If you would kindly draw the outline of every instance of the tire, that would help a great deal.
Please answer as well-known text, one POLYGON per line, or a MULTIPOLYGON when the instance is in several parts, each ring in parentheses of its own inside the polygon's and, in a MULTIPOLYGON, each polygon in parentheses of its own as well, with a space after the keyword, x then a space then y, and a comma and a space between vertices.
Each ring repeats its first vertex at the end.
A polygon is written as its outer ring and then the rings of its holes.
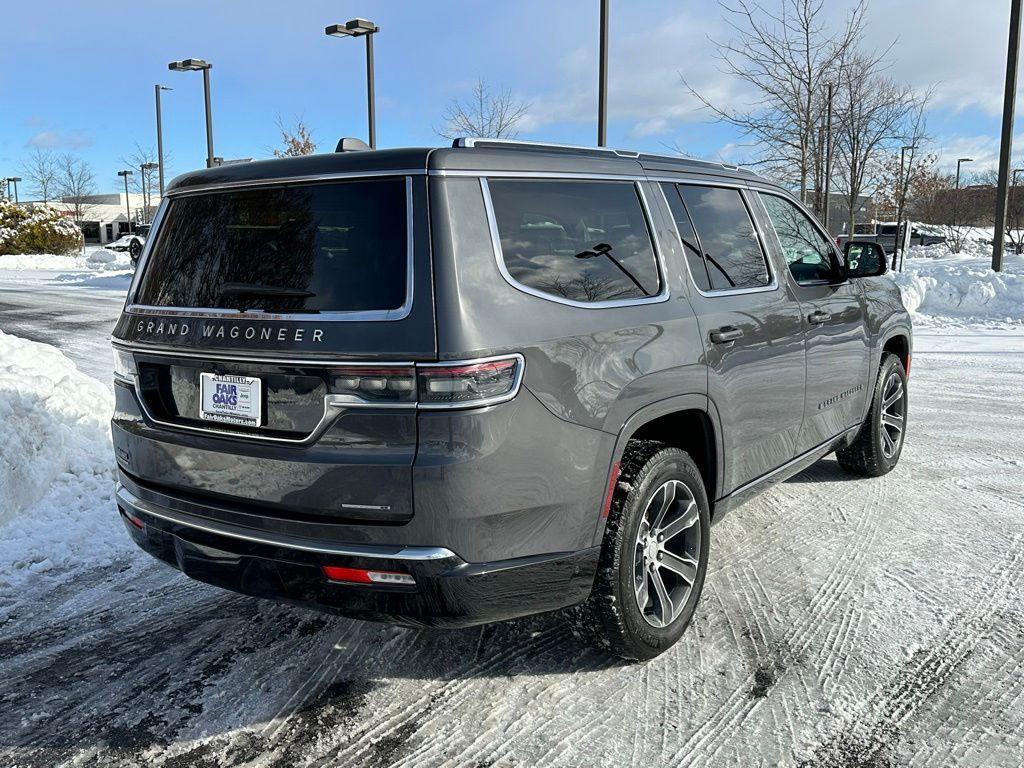
POLYGON ((567 613, 576 635, 627 660, 651 660, 672 646, 684 633, 699 600, 707 569, 710 533, 710 511, 702 476, 690 456, 683 451, 647 441, 629 445, 621 463, 622 470, 605 531, 596 579, 590 598, 567 613), (668 538, 659 543, 656 537, 659 515, 668 538), (634 579, 641 574, 645 585, 638 591, 634 579), (651 571, 658 574, 661 590, 657 586, 651 571))
POLYGON ((837 458, 842 468, 850 473, 865 477, 877 477, 885 475, 897 465, 902 451, 906 432, 908 404, 907 375, 901 360, 891 353, 883 353, 878 375, 872 394, 871 408, 857 435, 847 446, 836 451, 837 458))
POLYGON ((132 239, 129 245, 129 252, 130 258, 133 263, 137 262, 142 250, 142 244, 136 239, 132 239))

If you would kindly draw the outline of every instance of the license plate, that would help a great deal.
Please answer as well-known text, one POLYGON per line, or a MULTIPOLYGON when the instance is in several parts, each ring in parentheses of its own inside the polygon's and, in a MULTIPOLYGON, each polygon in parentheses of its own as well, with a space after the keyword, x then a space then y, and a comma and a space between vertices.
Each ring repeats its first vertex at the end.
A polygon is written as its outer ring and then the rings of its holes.
POLYGON ((210 373, 201 373, 201 394, 200 419, 244 426, 260 426, 261 421, 262 387, 261 380, 257 378, 232 375, 218 375, 210 373))

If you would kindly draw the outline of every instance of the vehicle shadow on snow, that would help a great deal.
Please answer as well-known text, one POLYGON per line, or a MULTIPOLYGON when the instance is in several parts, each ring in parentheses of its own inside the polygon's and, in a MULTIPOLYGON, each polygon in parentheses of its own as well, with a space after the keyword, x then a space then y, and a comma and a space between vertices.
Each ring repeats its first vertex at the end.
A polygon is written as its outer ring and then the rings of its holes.
POLYGON ((844 470, 835 458, 824 458, 797 474, 789 478, 784 482, 800 484, 812 484, 824 482, 839 482, 863 480, 863 478, 844 470))
MULTIPOLYGON (((94 607, 78 612, 73 608, 53 619, 10 620, 0 627, 0 665, 6 669, 0 681, 0 754, 23 766, 57 766, 95 752, 103 754, 102 765, 162 764, 165 747, 180 758, 181 745, 200 743, 217 754, 216 765, 224 764, 225 750, 253 757, 273 744, 307 744, 328 729, 354 730, 373 695, 406 680, 421 681, 424 689, 473 679, 586 672, 618 667, 624 662, 578 643, 558 613, 464 630, 408 629, 354 620, 227 593, 195 582, 161 577, 157 583, 110 581, 100 587, 108 591, 88 603, 94 607), (276 735, 268 736, 268 723, 279 723, 276 735)), ((184 764, 207 764, 196 754, 184 764)))

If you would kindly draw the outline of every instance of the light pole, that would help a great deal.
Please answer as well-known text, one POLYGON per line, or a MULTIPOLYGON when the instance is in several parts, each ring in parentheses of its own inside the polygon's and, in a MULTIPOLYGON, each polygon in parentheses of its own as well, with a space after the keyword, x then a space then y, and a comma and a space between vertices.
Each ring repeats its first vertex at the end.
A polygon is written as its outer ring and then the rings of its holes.
POLYGON ((598 146, 605 147, 607 142, 607 100, 608 78, 608 31, 610 10, 609 6, 610 0, 601 0, 600 9, 599 56, 598 133, 598 146))
POLYGON ((149 199, 152 195, 152 184, 149 185, 149 194, 147 197, 146 183, 148 172, 158 169, 161 166, 157 163, 149 162, 140 165, 143 202, 143 223, 150 223, 150 210, 151 204, 149 199))
POLYGON ((1015 102, 1016 96, 1022 14, 1022 0, 1012 0, 1011 6, 1004 97, 996 213, 995 218, 995 233, 992 266, 993 271, 1001 271, 1004 249, 1008 196, 1007 189, 1012 150, 1015 102))
POLYGON ((129 199, 128 180, 128 176, 133 175, 133 170, 122 170, 117 172, 117 175, 123 177, 124 181, 125 191, 126 214, 127 220, 128 231, 131 232, 131 215, 129 199))
POLYGON ((901 244, 900 231, 906 195, 906 190, 909 173, 905 176, 906 153, 917 149, 917 145, 901 146, 899 178, 896 187, 896 203, 897 211, 893 263, 894 271, 899 263, 901 270, 903 256, 901 244))
POLYGON ((961 169, 963 163, 973 162, 973 158, 960 158, 957 162, 957 167, 954 200, 953 225, 957 233, 957 239, 954 244, 957 249, 956 253, 960 252, 961 245, 959 241, 960 240, 959 219, 959 208, 961 169))
POLYGON ((169 63, 168 68, 172 71, 202 71, 203 76, 206 125, 207 153, 207 168, 213 167, 214 150, 213 145, 212 116, 210 90, 210 72, 212 65, 204 60, 191 58, 169 63))
POLYGON ((369 143, 371 149, 376 149, 375 113, 373 36, 381 30, 375 23, 365 19, 358 18, 347 21, 344 25, 340 24, 329 25, 325 29, 325 35, 339 37, 366 37, 367 98, 369 143))
POLYGON ((834 83, 830 82, 827 87, 826 141, 825 175, 824 184, 824 201, 823 224, 826 232, 830 232, 831 185, 832 156, 833 152, 833 125, 834 83))
POLYGON ((18 182, 22 181, 22 177, 10 177, 7 181, 13 182, 14 190, 14 196, 15 204, 19 203, 17 187, 18 182))
POLYGON ((162 198, 164 191, 164 156, 163 151, 162 128, 161 91, 169 91, 174 89, 159 84, 155 84, 156 124, 157 144, 159 171, 159 190, 162 198))

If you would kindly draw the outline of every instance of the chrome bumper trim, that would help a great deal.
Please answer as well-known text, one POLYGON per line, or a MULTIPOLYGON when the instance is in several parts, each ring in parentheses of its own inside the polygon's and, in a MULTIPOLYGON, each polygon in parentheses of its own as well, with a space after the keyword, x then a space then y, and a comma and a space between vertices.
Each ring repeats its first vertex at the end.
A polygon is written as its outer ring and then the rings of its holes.
POLYGON ((236 526, 209 520, 197 521, 191 516, 142 500, 118 482, 116 489, 116 497, 119 504, 135 511, 179 525, 235 539, 283 548, 324 554, 392 560, 429 561, 453 558, 458 559, 456 555, 448 549, 439 547, 404 547, 396 551, 387 551, 387 547, 312 542, 298 537, 267 532, 256 532, 236 526))

